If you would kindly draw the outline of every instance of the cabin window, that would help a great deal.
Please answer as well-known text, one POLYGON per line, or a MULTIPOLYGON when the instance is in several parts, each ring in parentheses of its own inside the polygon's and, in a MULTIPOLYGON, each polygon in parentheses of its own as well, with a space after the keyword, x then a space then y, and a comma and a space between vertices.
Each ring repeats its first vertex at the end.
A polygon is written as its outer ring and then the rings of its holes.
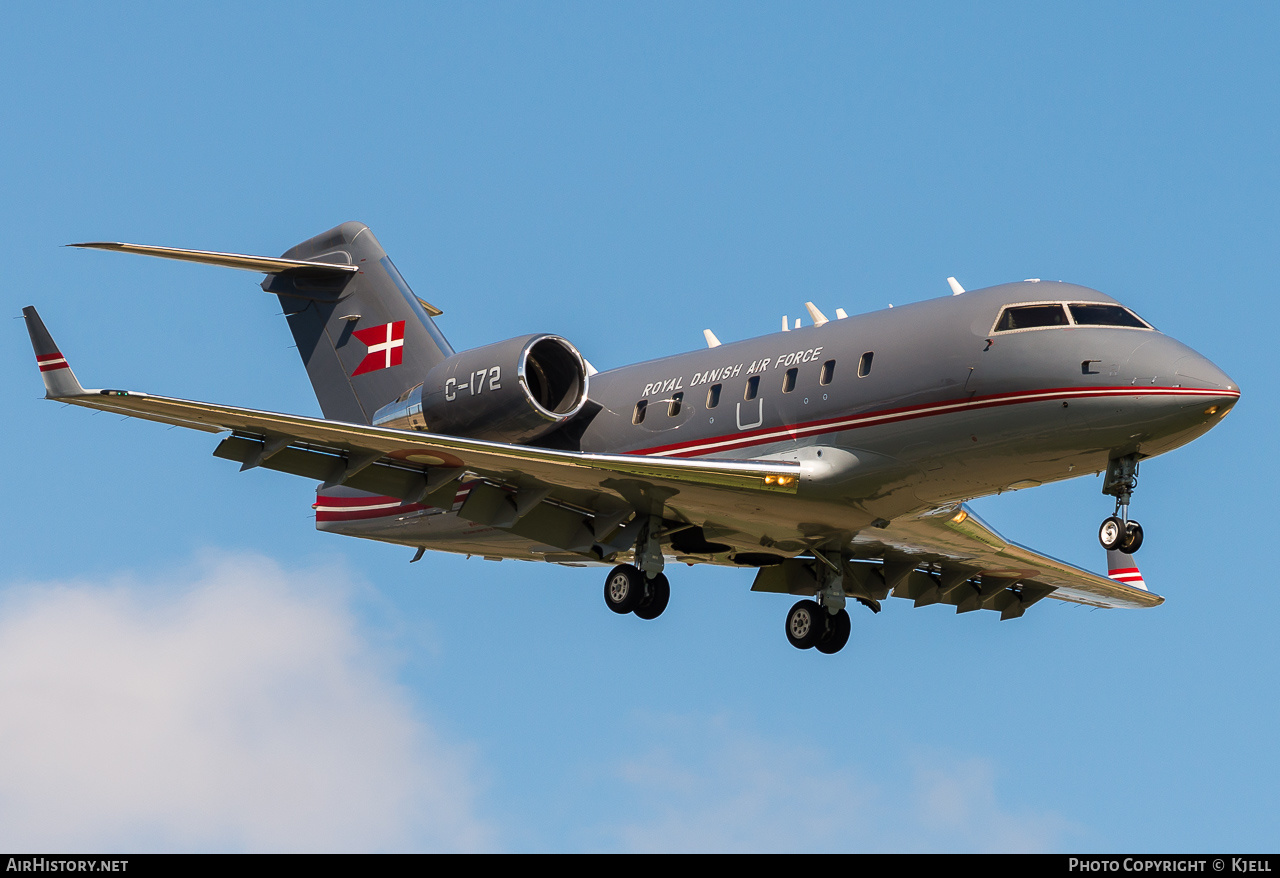
POLYGON ((642 400, 636 403, 633 415, 633 424, 638 425, 643 423, 647 408, 647 400, 642 400))
POLYGON ((831 384, 834 374, 835 364, 835 360, 828 360, 823 364, 820 376, 820 384, 825 386, 831 384))
POLYGON ((706 406, 708 409, 716 407, 718 404, 722 387, 722 384, 714 384, 708 390, 706 406))
POLYGON ((857 374, 860 379, 868 376, 871 370, 874 352, 865 352, 861 357, 858 365, 857 374))
POLYGON ((1068 325, 1068 320, 1062 304, 1054 303, 1008 307, 1001 315, 995 328, 995 332, 1051 327, 1068 325))
POLYGON ((760 379, 760 375, 750 377, 747 383, 744 393, 744 400, 749 401, 757 398, 760 379))
POLYGON ((1111 326, 1137 328, 1152 328, 1127 309, 1117 305, 1085 303, 1068 304, 1073 321, 1078 325, 1099 326, 1111 326))
POLYGON ((790 368, 785 372, 782 390, 785 393, 790 393, 795 389, 798 372, 798 368, 790 368))
POLYGON ((668 417, 674 417, 680 412, 684 395, 682 391, 672 395, 668 403, 668 417))

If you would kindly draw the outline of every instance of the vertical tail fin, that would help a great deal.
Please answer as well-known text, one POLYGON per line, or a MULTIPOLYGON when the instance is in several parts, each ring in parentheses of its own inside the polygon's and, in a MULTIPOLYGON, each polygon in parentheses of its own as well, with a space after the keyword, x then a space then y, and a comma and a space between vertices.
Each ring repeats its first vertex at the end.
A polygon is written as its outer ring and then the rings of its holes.
POLYGON ((301 243, 282 255, 285 259, 357 265, 358 272, 342 276, 308 274, 304 271, 285 271, 267 276, 262 289, 278 295, 325 418, 369 424, 375 411, 423 381, 428 370, 455 352, 431 319, 440 312, 416 297, 367 226, 357 222, 348 222, 301 243))

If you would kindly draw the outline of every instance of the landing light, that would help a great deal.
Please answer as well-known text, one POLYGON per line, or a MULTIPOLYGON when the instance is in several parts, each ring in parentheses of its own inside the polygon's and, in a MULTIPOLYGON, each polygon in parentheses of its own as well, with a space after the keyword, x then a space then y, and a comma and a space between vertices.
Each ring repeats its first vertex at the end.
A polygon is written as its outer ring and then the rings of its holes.
POLYGON ((1205 410, 1205 415, 1212 415, 1216 414, 1218 410, 1218 406, 1214 405, 1205 410))
POLYGON ((767 475, 764 480, 766 485, 777 485, 783 487, 787 487, 795 483, 797 477, 788 475, 767 475))
POLYGON ((959 524, 964 522, 968 517, 968 513, 962 509, 950 518, 951 523, 959 524))

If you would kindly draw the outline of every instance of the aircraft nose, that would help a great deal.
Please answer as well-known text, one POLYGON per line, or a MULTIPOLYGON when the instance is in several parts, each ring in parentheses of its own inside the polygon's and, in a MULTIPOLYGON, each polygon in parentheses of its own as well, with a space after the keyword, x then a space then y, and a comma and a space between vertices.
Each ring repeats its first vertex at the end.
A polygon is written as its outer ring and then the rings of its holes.
POLYGON ((1240 389, 1228 375, 1208 359, 1193 352, 1176 360, 1174 368, 1174 379, 1180 385, 1197 389, 1220 391, 1211 397, 1211 404, 1218 409, 1216 413, 1223 415, 1239 400, 1240 389))
POLYGON ((1182 379, 1189 385, 1210 389, 1217 388, 1238 392, 1238 388, 1229 376, 1213 363, 1203 356, 1194 353, 1178 359, 1174 365, 1174 373, 1176 378, 1182 379))
POLYGON ((1121 372, 1138 386, 1146 385, 1183 388, 1194 391, 1196 396, 1208 404, 1229 407, 1239 398, 1240 390, 1237 384, 1218 366, 1196 351, 1175 339, 1165 336, 1156 336, 1133 350, 1121 372))

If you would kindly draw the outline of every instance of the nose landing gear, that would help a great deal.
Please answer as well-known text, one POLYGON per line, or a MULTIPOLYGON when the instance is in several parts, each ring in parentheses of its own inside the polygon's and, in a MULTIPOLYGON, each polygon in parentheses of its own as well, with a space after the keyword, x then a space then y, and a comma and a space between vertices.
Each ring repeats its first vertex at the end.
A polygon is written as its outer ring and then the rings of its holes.
POLYGON ((1109 460, 1102 493, 1116 497, 1116 512, 1103 521, 1099 530, 1099 541, 1106 550, 1117 550, 1130 554, 1136 553, 1144 541, 1141 524, 1128 518, 1128 509, 1133 494, 1136 490, 1138 473, 1138 454, 1132 454, 1109 460))

